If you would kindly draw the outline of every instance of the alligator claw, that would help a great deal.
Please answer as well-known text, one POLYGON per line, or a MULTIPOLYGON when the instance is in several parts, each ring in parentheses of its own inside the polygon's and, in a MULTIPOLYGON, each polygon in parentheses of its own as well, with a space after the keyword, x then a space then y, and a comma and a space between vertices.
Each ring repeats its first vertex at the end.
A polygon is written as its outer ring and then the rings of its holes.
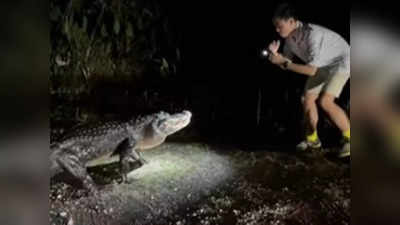
POLYGON ((142 165, 150 163, 148 161, 143 158, 141 158, 140 161, 142 165))

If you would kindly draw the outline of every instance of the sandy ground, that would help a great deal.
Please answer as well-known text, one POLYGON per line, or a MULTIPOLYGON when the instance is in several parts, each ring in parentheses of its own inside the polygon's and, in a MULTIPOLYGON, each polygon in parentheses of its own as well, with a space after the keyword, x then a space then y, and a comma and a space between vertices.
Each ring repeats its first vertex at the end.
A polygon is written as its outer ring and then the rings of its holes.
POLYGON ((333 159, 318 153, 299 153, 272 152, 267 149, 253 150, 215 146, 198 143, 167 143, 143 153, 149 163, 129 174, 130 184, 119 184, 120 179, 115 164, 94 167, 89 170, 95 180, 102 188, 99 194, 95 196, 61 179, 51 181, 50 200, 50 224, 86 225, 95 224, 164 224, 222 224, 309 224, 350 224, 351 192, 350 163, 333 159))

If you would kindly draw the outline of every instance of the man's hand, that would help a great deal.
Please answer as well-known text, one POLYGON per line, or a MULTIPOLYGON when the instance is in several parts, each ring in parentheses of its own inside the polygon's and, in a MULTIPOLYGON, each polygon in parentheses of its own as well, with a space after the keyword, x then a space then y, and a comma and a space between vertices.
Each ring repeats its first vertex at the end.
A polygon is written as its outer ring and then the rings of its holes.
POLYGON ((268 49, 271 53, 276 54, 277 54, 280 46, 280 41, 278 40, 276 41, 274 41, 269 44, 268 49))
POLYGON ((288 59, 285 58, 285 57, 278 53, 274 53, 276 54, 270 54, 269 57, 269 61, 274 64, 277 65, 281 66, 284 62, 288 60, 288 59))

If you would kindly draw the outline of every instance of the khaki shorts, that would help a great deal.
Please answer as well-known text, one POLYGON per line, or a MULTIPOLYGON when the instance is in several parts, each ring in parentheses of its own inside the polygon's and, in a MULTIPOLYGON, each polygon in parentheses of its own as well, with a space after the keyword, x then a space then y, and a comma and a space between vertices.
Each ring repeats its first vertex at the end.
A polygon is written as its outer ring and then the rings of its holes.
POLYGON ((306 83, 304 92, 306 93, 310 93, 318 95, 322 92, 325 92, 330 94, 336 97, 339 97, 346 83, 349 79, 351 74, 347 73, 340 72, 333 74, 329 73, 329 71, 325 69, 318 69, 316 74, 313 76, 309 77, 306 83))

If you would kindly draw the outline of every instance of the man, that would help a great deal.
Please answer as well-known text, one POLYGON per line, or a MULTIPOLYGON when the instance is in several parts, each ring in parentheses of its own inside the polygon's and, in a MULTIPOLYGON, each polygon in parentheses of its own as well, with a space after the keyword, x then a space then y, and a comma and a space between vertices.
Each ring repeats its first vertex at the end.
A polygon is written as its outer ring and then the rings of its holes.
POLYGON ((296 146, 298 150, 316 149, 321 147, 321 143, 318 137, 317 130, 318 115, 317 106, 317 102, 343 134, 343 144, 342 148, 338 153, 338 157, 345 157, 350 156, 350 121, 344 110, 340 106, 335 103, 335 98, 339 97, 343 88, 350 77, 350 46, 340 35, 324 27, 313 24, 307 24, 302 22, 296 17, 295 12, 289 4, 285 3, 277 6, 272 20, 278 34, 285 40, 283 54, 277 53, 280 46, 279 41, 273 41, 269 46, 270 53, 269 58, 270 62, 279 66, 283 69, 291 71, 308 76, 304 92, 303 103, 305 116, 309 126, 307 130, 305 140, 296 146), (295 54, 300 59, 306 64, 299 64, 291 62, 295 54))

